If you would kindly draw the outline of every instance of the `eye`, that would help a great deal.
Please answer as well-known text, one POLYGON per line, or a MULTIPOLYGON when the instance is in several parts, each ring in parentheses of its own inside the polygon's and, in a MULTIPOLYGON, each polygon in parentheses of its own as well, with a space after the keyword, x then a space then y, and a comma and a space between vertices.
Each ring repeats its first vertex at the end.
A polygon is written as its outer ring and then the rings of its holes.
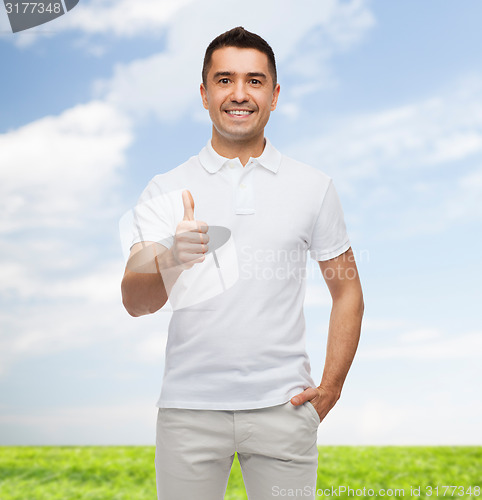
POLYGON ((251 83, 255 84, 253 85, 261 84, 261 81, 260 81, 256 79, 251 79, 251 81, 250 79, 251 83))
POLYGON ((229 83, 229 79, 227 78, 223 78, 219 80, 220 83, 225 84, 229 83))

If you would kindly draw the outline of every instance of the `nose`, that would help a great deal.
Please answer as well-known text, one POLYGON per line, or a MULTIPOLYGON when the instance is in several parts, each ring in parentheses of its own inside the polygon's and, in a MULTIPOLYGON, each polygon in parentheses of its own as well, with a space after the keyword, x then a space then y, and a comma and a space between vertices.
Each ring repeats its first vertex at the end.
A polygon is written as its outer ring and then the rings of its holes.
POLYGON ((231 96, 231 101, 239 103, 246 102, 249 98, 243 81, 238 81, 233 87, 232 93, 231 96))

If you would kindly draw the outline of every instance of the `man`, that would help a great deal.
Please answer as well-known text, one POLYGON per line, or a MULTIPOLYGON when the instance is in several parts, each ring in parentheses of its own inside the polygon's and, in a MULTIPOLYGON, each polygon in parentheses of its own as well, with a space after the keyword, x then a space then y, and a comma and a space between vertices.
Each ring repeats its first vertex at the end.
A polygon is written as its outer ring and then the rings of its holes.
POLYGON ((177 289, 178 297, 194 288, 200 293, 186 305, 175 308, 170 322, 157 425, 156 468, 158 500, 218 500, 223 498, 235 452, 239 459, 249 500, 265 500, 276 496, 314 498, 318 455, 317 427, 337 401, 357 347, 364 307, 361 288, 337 193, 330 178, 318 170, 280 154, 263 134, 280 92, 273 51, 264 39, 238 26, 214 39, 206 50, 200 90, 203 104, 212 118, 212 138, 201 153, 169 172, 156 176, 146 188, 135 211, 136 231, 122 284, 123 303, 133 317, 153 313, 161 308, 177 289), (318 262, 333 299, 324 372, 319 387, 313 382, 305 346, 304 301, 307 251, 318 262), (221 242, 209 228, 227 228, 235 254, 222 252, 226 238, 221 242), (221 286, 210 280, 209 261, 213 269, 235 278, 221 286))

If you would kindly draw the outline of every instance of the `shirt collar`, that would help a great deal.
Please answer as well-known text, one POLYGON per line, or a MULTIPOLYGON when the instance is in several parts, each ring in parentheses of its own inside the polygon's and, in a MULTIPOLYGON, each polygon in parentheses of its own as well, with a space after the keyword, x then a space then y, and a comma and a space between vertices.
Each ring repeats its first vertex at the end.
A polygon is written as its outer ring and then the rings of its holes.
MULTIPOLYGON (((203 167, 210 173, 215 173, 219 171, 224 164, 231 159, 222 156, 217 153, 212 146, 211 139, 210 139, 205 147, 201 151, 199 154, 199 159, 203 167)), ((281 154, 270 142, 268 138, 265 138, 266 143, 262 154, 258 157, 253 159, 256 163, 266 168, 274 173, 277 173, 281 162, 281 154)))

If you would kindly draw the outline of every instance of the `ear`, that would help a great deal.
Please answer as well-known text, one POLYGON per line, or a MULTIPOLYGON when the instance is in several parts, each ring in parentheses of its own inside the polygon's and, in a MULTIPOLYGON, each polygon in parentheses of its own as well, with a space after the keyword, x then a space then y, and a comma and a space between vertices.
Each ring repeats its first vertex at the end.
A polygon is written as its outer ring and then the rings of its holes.
POLYGON ((280 91, 280 86, 278 83, 275 87, 275 88, 273 91, 271 107, 271 111, 273 111, 276 109, 278 98, 280 91))
POLYGON ((203 82, 202 84, 201 82, 200 89, 201 95, 204 108, 209 110, 208 103, 207 91, 206 89, 203 82))

